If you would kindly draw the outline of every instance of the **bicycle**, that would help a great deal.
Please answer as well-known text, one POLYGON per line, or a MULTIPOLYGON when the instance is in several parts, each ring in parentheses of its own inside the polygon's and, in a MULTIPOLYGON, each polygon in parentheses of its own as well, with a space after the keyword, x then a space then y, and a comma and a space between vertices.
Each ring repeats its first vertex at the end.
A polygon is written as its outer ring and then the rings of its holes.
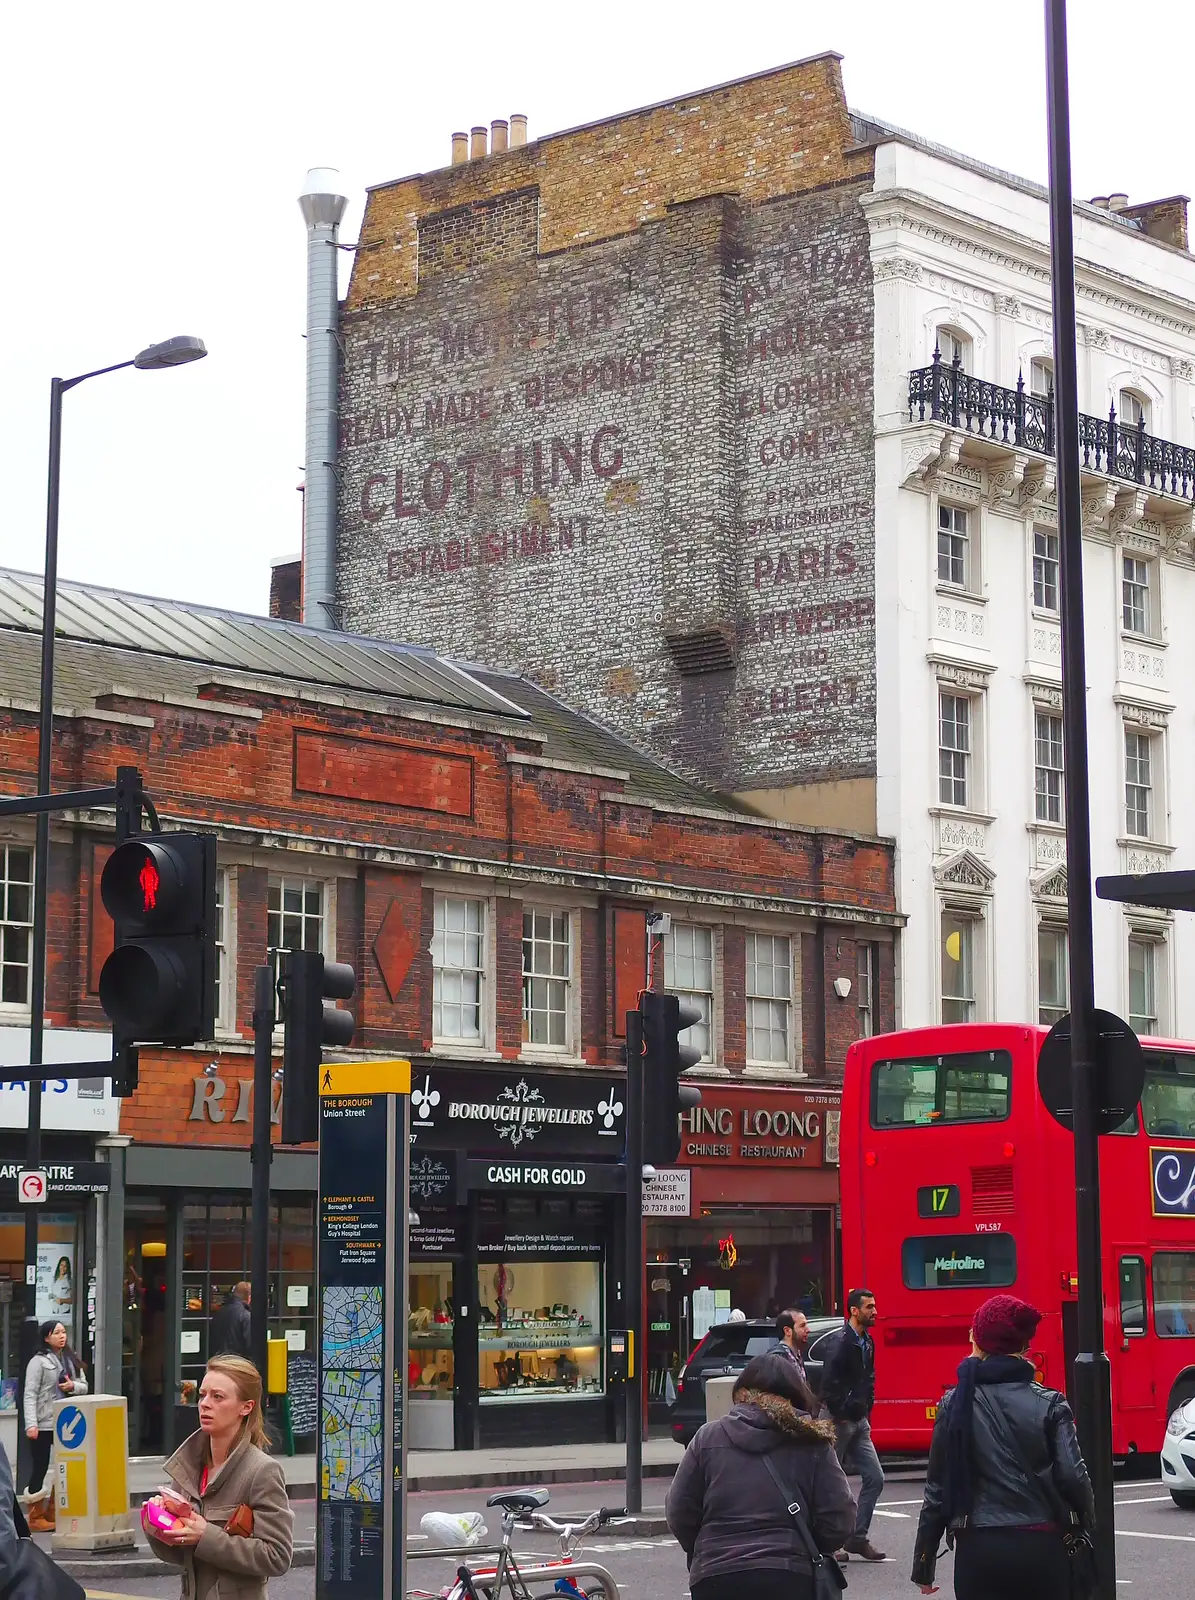
POLYGON ((551 1499, 546 1489, 504 1491, 488 1497, 487 1507, 501 1507, 503 1520, 501 1544, 492 1550, 498 1555, 495 1566, 471 1569, 463 1564, 457 1570, 456 1581, 447 1592, 447 1600, 501 1600, 504 1592, 513 1600, 612 1600, 621 1600, 617 1583, 608 1570, 596 1562, 575 1560, 575 1547, 581 1538, 626 1514, 624 1509, 599 1508, 579 1523, 558 1522, 541 1510, 551 1499), (516 1524, 557 1534, 560 1558, 520 1565, 511 1545, 516 1524))

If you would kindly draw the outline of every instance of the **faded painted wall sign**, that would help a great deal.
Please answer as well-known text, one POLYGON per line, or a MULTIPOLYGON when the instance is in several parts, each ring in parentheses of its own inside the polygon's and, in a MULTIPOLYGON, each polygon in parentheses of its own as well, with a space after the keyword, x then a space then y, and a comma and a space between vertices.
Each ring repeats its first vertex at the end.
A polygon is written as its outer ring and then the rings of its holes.
POLYGON ((536 257, 526 235, 464 271, 451 267, 473 222, 458 209, 420 222, 420 287, 414 296, 345 317, 340 439, 339 593, 346 627, 421 642, 462 657, 527 672, 616 726, 734 788, 874 773, 874 526, 871 278, 860 185, 843 185, 750 208, 720 195, 671 210, 666 219, 620 239, 536 257), (733 667, 685 678, 667 639, 713 629, 732 641, 733 667))

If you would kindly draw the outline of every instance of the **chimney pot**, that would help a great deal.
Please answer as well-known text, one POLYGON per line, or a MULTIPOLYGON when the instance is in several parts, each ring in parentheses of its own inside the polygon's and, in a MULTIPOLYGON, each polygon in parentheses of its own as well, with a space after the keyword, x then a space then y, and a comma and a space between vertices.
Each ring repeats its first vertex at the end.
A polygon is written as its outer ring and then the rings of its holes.
POLYGON ((499 153, 508 150, 508 122, 504 119, 495 119, 491 124, 491 136, 490 145, 491 153, 499 153))
POLYGON ((1108 209, 1112 212, 1119 212, 1123 210, 1127 207, 1129 198, 1128 194, 1123 192, 1115 192, 1110 194, 1107 201, 1108 209))
POLYGON ((465 163, 468 159, 468 136, 463 132, 452 132, 451 139, 451 164, 454 166, 465 163))
POLYGON ((1104 196, 1093 197, 1090 203, 1094 208, 1107 211, 1108 207, 1108 197, 1104 196))
POLYGON ((510 116, 510 148, 521 148, 527 144, 527 127, 528 119, 526 115, 517 113, 510 116))
POLYGON ((471 160, 482 159, 487 156, 487 128, 483 125, 478 125, 471 128, 470 147, 469 155, 471 160))

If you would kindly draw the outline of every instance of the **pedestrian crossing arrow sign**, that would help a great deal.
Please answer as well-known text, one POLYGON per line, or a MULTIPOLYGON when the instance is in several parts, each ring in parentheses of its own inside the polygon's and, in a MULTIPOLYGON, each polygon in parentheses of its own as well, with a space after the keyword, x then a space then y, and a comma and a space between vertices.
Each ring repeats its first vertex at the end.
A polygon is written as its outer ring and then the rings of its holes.
POLYGON ((370 1095, 375 1094, 411 1094, 411 1061, 403 1059, 369 1061, 324 1063, 320 1068, 319 1091, 321 1096, 370 1095))

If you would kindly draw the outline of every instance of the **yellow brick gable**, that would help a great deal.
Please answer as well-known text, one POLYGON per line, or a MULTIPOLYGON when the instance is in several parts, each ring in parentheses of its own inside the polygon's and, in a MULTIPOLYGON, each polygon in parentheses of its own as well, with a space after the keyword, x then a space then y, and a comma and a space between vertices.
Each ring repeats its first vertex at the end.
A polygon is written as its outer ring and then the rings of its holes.
POLYGON ((625 234, 662 217, 669 206, 720 193, 735 193, 747 202, 762 202, 868 174, 872 152, 854 149, 838 55, 827 54, 570 131, 546 136, 524 147, 379 186, 369 193, 347 299, 348 309, 355 310, 410 296, 418 288, 418 229, 421 218, 521 190, 538 190, 538 249, 540 256, 625 234))

